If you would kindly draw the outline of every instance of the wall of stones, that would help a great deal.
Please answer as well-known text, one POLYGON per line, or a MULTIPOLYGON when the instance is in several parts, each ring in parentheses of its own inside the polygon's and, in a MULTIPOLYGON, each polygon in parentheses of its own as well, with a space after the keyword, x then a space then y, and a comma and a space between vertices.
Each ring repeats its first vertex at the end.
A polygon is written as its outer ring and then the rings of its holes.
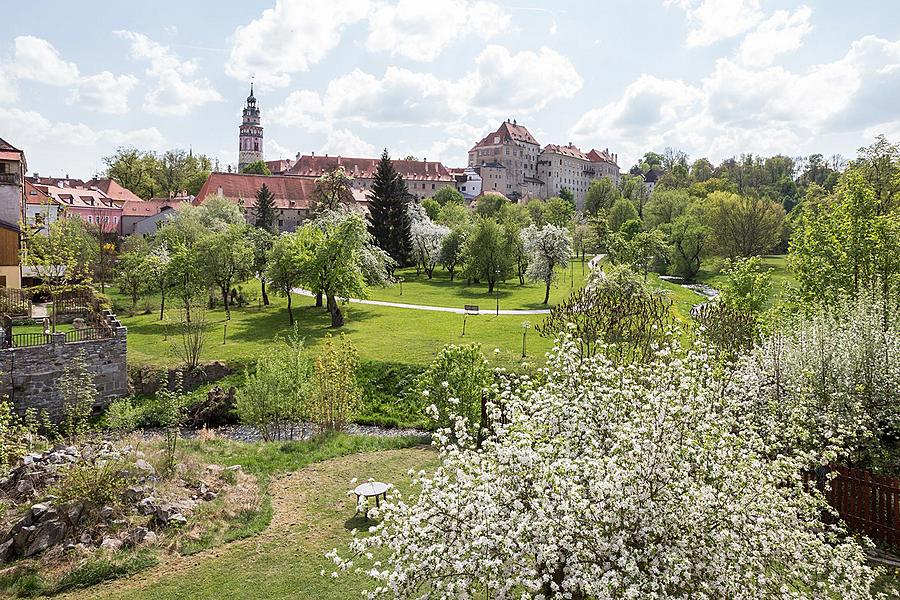
POLYGON ((86 362, 95 375, 94 382, 98 390, 98 409, 115 399, 128 394, 127 344, 127 327, 121 326, 112 314, 108 319, 114 335, 106 339, 66 342, 64 333, 51 334, 51 343, 47 345, 0 350, 0 395, 9 399, 15 411, 22 414, 28 409, 45 410, 52 419, 59 420, 62 416, 62 402, 56 387, 66 367, 79 352, 84 351, 86 362))

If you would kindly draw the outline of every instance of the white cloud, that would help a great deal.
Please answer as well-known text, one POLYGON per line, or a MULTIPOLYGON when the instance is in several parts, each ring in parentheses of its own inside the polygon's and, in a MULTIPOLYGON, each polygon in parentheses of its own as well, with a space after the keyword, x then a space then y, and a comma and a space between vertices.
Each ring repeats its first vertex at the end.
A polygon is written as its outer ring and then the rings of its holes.
POLYGON ((285 86, 290 83, 292 74, 305 71, 325 57, 341 40, 343 30, 350 24, 366 19, 374 4, 368 0, 344 0, 328 3, 317 0, 276 0, 275 7, 264 11, 260 17, 243 26, 237 28, 233 34, 229 60, 226 64, 226 74, 245 81, 254 75, 257 81, 265 85, 285 86))
POLYGON ((92 76, 81 78, 66 100, 66 104, 75 105, 89 110, 112 114, 123 114, 128 112, 128 95, 139 81, 132 75, 117 76, 108 71, 104 71, 92 76))
POLYGON ((571 138, 587 145, 603 144, 618 151, 625 165, 650 148, 680 147, 694 156, 706 156, 713 160, 745 152, 760 153, 816 151, 828 153, 822 144, 835 143, 834 151, 846 151, 845 143, 859 144, 859 132, 881 128, 889 129, 897 120, 896 99, 900 94, 900 42, 868 36, 852 43, 845 55, 838 60, 795 71, 776 66, 760 69, 749 68, 729 59, 718 59, 712 72, 697 85, 643 75, 627 87, 620 99, 585 113, 570 130, 571 138))
POLYGON ((762 21, 764 16, 760 9, 760 0, 666 0, 666 6, 675 6, 684 10, 689 28, 686 43, 689 47, 707 46, 722 40, 739 35, 749 30, 762 21))
POLYGON ((0 63, 0 103, 10 103, 16 101, 18 94, 14 77, 8 72, 6 66, 0 63))
POLYGON ((133 145, 146 149, 161 150, 167 142, 164 137, 155 127, 133 130, 105 129, 95 130, 82 123, 52 121, 34 111, 0 107, 0 131, 4 131, 4 139, 25 151, 30 170, 60 174, 69 173, 73 176, 85 178, 93 175, 101 168, 100 157, 109 154, 119 145, 133 145))
POLYGON ((416 72, 396 67, 388 67, 382 78, 358 69, 331 80, 322 94, 308 90, 294 91, 270 113, 271 122, 301 127, 310 131, 328 131, 342 124, 361 124, 368 127, 450 125, 470 116, 494 118, 533 112, 542 108, 554 99, 571 97, 581 88, 583 81, 569 60, 549 48, 512 54, 505 48, 489 45, 476 60, 475 70, 458 80, 441 79, 428 72, 416 72))
POLYGON ((501 114, 505 112, 527 113, 541 109, 554 99, 571 97, 581 89, 583 80, 569 59, 547 47, 542 47, 537 51, 524 51, 514 54, 504 47, 489 44, 476 60, 476 71, 473 79, 463 85, 476 90, 472 104, 501 114))
POLYGON ((770 17, 758 25, 756 29, 746 35, 738 51, 738 59, 747 66, 762 67, 770 65, 779 54, 795 51, 801 47, 805 36, 813 29, 809 21, 812 12, 810 8, 804 5, 792 12, 781 10, 777 11, 770 17))
POLYGON ((327 154, 356 157, 361 156, 372 156, 376 155, 376 148, 371 144, 363 140, 347 129, 337 129, 330 132, 321 148, 321 152, 327 154))
POLYGON ((416 61, 432 61, 454 42, 469 36, 488 39, 507 30, 510 24, 510 16, 493 2, 461 0, 400 0, 396 5, 387 4, 372 12, 369 24, 369 32, 366 45, 369 50, 384 51, 416 61))
POLYGON ((14 55, 11 67, 13 72, 18 78, 39 81, 46 84, 63 86, 70 85, 76 82, 79 76, 77 64, 63 60, 53 45, 43 39, 31 36, 17 36, 14 41, 14 55))
POLYGON ((161 115, 186 115, 205 104, 224 100, 221 95, 206 78, 189 79, 196 73, 198 67, 196 62, 191 60, 183 61, 168 47, 154 41, 143 34, 129 31, 119 30, 114 32, 116 36, 129 42, 131 58, 149 62, 146 74, 154 80, 155 86, 146 95, 143 107, 146 111, 161 115))

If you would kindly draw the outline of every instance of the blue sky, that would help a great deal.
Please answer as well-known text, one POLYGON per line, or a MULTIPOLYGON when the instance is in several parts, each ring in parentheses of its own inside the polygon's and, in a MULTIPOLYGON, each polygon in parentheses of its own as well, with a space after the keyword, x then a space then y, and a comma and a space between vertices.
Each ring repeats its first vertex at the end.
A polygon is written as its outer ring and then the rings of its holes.
POLYGON ((370 156, 386 145, 394 155, 412 154, 464 166, 468 147, 508 116, 527 126, 542 144, 568 142, 618 152, 623 169, 644 152, 672 146, 714 161, 743 152, 801 155, 817 152, 849 156, 881 132, 900 142, 900 1, 649 0, 632 2, 503 0, 318 0, 123 2, 33 0, 17 6, 16 18, 0 21, 0 137, 27 151, 30 172, 87 177, 102 169, 102 157, 123 143, 154 150, 189 147, 218 159, 222 167, 237 160, 237 127, 251 74, 262 110, 268 160, 308 152, 370 156))

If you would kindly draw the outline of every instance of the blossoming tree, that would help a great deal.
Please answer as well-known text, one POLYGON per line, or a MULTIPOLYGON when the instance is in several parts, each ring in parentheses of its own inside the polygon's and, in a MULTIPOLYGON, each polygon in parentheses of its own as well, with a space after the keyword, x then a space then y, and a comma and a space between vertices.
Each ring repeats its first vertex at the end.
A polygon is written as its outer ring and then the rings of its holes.
POLYGON ((601 354, 582 358, 572 340, 563 340, 550 356, 546 369, 536 378, 508 376, 495 384, 494 429, 478 451, 466 438, 469 429, 462 418, 436 436, 442 463, 433 474, 417 473, 418 494, 405 498, 396 493, 374 513, 381 519, 369 537, 354 536, 349 557, 332 552, 338 571, 356 569, 375 580, 368 597, 427 598, 759 598, 779 597, 867 598, 874 573, 864 562, 862 548, 838 527, 821 522, 822 499, 803 484, 801 459, 770 454, 765 437, 739 425, 731 382, 711 366, 702 348, 683 355, 664 348, 651 362, 616 365, 601 354))

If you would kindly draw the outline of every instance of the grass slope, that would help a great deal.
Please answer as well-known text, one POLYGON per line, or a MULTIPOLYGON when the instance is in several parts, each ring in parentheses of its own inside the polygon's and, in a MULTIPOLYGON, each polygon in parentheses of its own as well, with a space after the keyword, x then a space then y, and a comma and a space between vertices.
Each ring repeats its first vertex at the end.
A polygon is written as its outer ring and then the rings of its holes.
POLYGON ((274 511, 273 523, 259 536, 186 557, 177 557, 164 561, 157 567, 138 575, 65 597, 134 600, 216 599, 230 597, 252 600, 288 598, 326 600, 358 597, 369 582, 351 573, 338 579, 320 575, 321 570, 331 573, 331 565, 323 555, 333 548, 345 548, 350 536, 350 529, 366 525, 362 518, 353 518, 355 507, 354 499, 346 495, 353 477, 364 480, 370 477, 397 485, 405 492, 409 491, 408 469, 430 468, 436 466, 437 456, 432 450, 422 448, 353 455, 314 464, 285 477, 273 480, 271 487, 274 511))

